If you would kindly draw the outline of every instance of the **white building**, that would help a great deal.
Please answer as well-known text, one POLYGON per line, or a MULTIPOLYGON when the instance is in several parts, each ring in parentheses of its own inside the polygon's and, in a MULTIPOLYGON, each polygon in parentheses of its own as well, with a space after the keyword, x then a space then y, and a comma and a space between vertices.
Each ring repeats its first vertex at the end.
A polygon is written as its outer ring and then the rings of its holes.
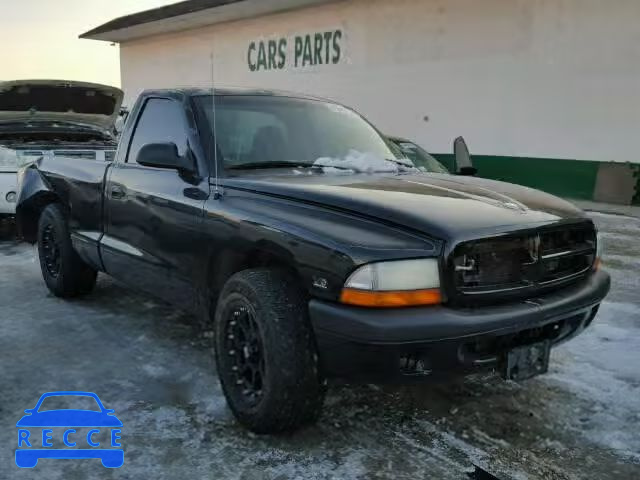
POLYGON ((216 86, 229 85, 284 89, 329 97, 356 108, 384 132, 412 139, 436 154, 450 153, 453 137, 464 135, 482 175, 516 181, 574 197, 630 202, 639 179, 631 174, 640 171, 640 156, 634 139, 640 124, 640 1, 634 0, 192 0, 116 19, 80 36, 120 43, 122 86, 126 94, 125 104, 131 105, 141 89, 176 86, 211 86, 213 72, 216 86))

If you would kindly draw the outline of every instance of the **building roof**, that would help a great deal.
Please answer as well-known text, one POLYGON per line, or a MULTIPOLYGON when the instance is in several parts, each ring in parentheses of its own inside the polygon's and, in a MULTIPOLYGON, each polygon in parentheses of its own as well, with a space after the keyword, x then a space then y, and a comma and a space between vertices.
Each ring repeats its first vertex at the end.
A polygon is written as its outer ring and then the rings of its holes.
POLYGON ((92 38, 98 35, 142 24, 196 12, 210 8, 214 8, 233 3, 238 3, 243 0, 188 0, 119 17, 84 33, 80 35, 80 38, 92 38))
POLYGON ((80 38, 120 42, 148 36, 200 27, 207 25, 253 17, 323 3, 336 0, 186 0, 181 2, 140 12, 117 18, 81 34, 80 38))

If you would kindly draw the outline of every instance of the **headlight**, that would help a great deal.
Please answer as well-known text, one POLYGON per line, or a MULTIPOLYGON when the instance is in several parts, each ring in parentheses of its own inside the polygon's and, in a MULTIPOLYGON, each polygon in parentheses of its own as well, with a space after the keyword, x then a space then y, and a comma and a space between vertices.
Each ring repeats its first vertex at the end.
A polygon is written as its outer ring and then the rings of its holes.
POLYGON ((602 236, 600 232, 596 232, 596 254, 595 259, 593 265, 594 270, 598 270, 601 266, 601 260, 603 248, 602 236))
POLYGON ((437 259, 425 259, 405 260, 374 263, 363 266, 352 273, 345 283, 341 296, 341 302, 347 304, 371 307, 396 307, 440 304, 441 300, 439 271, 437 259))

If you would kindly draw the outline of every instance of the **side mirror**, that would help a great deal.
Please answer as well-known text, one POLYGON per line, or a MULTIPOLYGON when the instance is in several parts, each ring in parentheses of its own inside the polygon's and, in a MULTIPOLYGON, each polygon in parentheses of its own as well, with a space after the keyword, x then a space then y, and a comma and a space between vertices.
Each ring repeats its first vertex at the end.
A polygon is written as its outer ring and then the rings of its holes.
POLYGON ((181 157, 178 153, 177 146, 171 142, 166 143, 154 143, 144 145, 140 150, 137 157, 136 162, 141 165, 159 168, 174 169, 182 171, 193 172, 195 169, 191 157, 187 156, 181 157))
POLYGON ((468 148, 463 137, 460 136, 455 139, 453 144, 456 166, 458 175, 462 175, 473 176, 477 174, 477 169, 472 164, 468 148))

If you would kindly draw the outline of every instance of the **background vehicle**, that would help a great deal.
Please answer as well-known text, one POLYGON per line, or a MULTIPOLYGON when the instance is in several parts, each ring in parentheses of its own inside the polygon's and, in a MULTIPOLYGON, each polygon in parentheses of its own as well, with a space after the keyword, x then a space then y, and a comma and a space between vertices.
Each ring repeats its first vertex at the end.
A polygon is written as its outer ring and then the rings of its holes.
POLYGON ((16 174, 18 169, 21 165, 14 151, 0 147, 0 220, 4 217, 15 214, 15 204, 17 197, 16 174))
MULTIPOLYGON (((484 179, 421 172, 391 149, 386 139, 355 112, 330 101, 267 91, 217 90, 176 89, 143 92, 127 119, 114 163, 43 158, 21 171, 17 214, 20 230, 27 241, 37 243, 44 281, 56 296, 71 297, 92 291, 98 271, 106 272, 133 287, 197 312, 205 325, 213 325, 218 375, 231 409, 244 426, 261 433, 295 429, 318 418, 323 401, 325 378, 339 377, 368 382, 425 380, 486 369, 499 369, 506 378, 522 380, 547 370, 550 347, 576 335, 590 324, 609 288, 609 276, 599 269, 596 232, 592 221, 570 203, 533 189, 484 179)), ((469 156, 463 141, 455 140, 457 156, 469 156)))
MULTIPOLYGON (((421 172, 443 173, 451 173, 448 169, 434 157, 419 145, 409 140, 398 137, 387 137, 393 146, 397 147, 402 155, 406 156, 421 172)), ((462 137, 458 137, 454 141, 455 164, 454 165, 455 173, 459 175, 476 175, 477 170, 472 164, 468 149, 462 137)))
POLYGON ((0 83, 0 215, 10 215, 15 213, 17 171, 21 166, 42 156, 58 157, 63 156, 80 159, 111 160, 116 147, 114 123, 120 110, 123 94, 118 88, 89 83, 54 80, 19 80, 0 83))
POLYGON ((448 169, 443 165, 434 157, 423 148, 417 144, 409 140, 400 137, 388 136, 387 138, 399 149, 401 153, 411 160, 416 167, 417 168, 424 172, 443 173, 450 173, 448 169))

